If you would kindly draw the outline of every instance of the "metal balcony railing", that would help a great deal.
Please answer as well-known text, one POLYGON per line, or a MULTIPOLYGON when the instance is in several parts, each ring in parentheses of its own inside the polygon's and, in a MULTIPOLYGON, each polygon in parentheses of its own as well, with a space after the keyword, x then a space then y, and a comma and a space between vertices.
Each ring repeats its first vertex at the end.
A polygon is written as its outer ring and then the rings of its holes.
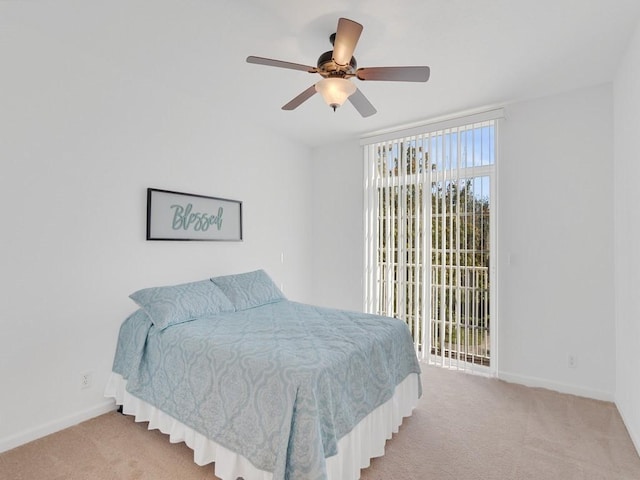
POLYGON ((490 344, 489 268, 482 266, 431 266, 431 283, 426 287, 430 288, 430 304, 425 315, 420 292, 424 291, 422 283, 421 266, 405 266, 401 269, 396 265, 381 264, 381 295, 378 310, 382 314, 402 319, 408 324, 418 349, 436 356, 486 366, 490 364, 490 344), (428 345, 422 345, 423 334, 428 345))

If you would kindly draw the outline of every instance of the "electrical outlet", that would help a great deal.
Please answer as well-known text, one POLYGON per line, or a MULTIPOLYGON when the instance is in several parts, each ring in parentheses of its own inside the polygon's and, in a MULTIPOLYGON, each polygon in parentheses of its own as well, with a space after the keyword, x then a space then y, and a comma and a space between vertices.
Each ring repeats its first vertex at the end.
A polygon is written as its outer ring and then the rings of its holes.
POLYGON ((576 368, 577 364, 577 360, 575 355, 571 354, 568 354, 567 357, 567 364, 569 368, 576 368))
POLYGON ((91 387, 92 383, 92 372, 88 371, 80 374, 80 388, 83 389, 87 389, 91 387))

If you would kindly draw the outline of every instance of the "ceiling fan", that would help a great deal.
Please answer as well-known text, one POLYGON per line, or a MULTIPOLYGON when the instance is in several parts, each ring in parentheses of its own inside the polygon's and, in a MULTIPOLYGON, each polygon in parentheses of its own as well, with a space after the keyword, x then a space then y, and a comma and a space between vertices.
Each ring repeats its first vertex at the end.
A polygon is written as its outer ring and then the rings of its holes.
POLYGON ((377 113, 375 108, 350 79, 354 77, 363 81, 389 81, 426 82, 430 75, 430 68, 425 66, 375 67, 357 68, 357 63, 353 54, 363 28, 361 24, 345 18, 339 18, 336 32, 329 37, 334 49, 322 54, 318 59, 316 67, 295 63, 254 56, 247 57, 246 61, 249 63, 305 71, 309 73, 317 73, 324 78, 308 88, 282 107, 283 110, 293 110, 318 92, 322 95, 325 101, 334 111, 348 99, 356 109, 364 118, 377 113))

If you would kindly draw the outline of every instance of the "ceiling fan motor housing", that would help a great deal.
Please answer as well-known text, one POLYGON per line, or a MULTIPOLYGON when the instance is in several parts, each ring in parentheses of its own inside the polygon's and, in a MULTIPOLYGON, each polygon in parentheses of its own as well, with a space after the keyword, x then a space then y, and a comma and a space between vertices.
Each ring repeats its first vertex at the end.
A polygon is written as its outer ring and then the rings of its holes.
POLYGON ((343 77, 347 75, 352 76, 354 75, 357 68, 357 63, 355 57, 351 57, 349 65, 338 65, 333 59, 333 51, 331 50, 323 53, 318 59, 317 64, 318 73, 324 77, 343 77))

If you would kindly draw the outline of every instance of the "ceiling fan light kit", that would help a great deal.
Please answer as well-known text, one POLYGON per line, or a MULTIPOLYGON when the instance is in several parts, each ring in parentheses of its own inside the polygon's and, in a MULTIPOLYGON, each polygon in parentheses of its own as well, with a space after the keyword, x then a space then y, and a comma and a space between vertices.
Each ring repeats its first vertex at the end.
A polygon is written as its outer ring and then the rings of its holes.
POLYGON ((320 74, 324 78, 301 93, 282 107, 283 110, 293 110, 317 92, 321 94, 324 100, 334 111, 348 99, 356 109, 364 118, 377 113, 375 108, 349 78, 355 77, 362 81, 396 81, 425 82, 429 79, 430 71, 429 66, 393 67, 377 67, 357 68, 357 63, 353 54, 363 28, 361 24, 345 18, 340 18, 338 22, 337 31, 329 37, 334 49, 324 53, 318 58, 316 67, 261 57, 250 56, 245 60, 249 63, 303 71, 320 74))
POLYGON ((321 94, 325 102, 335 111, 337 107, 342 106, 349 96, 356 92, 356 86, 351 81, 344 78, 336 77, 330 77, 319 81, 315 86, 316 91, 321 94))

